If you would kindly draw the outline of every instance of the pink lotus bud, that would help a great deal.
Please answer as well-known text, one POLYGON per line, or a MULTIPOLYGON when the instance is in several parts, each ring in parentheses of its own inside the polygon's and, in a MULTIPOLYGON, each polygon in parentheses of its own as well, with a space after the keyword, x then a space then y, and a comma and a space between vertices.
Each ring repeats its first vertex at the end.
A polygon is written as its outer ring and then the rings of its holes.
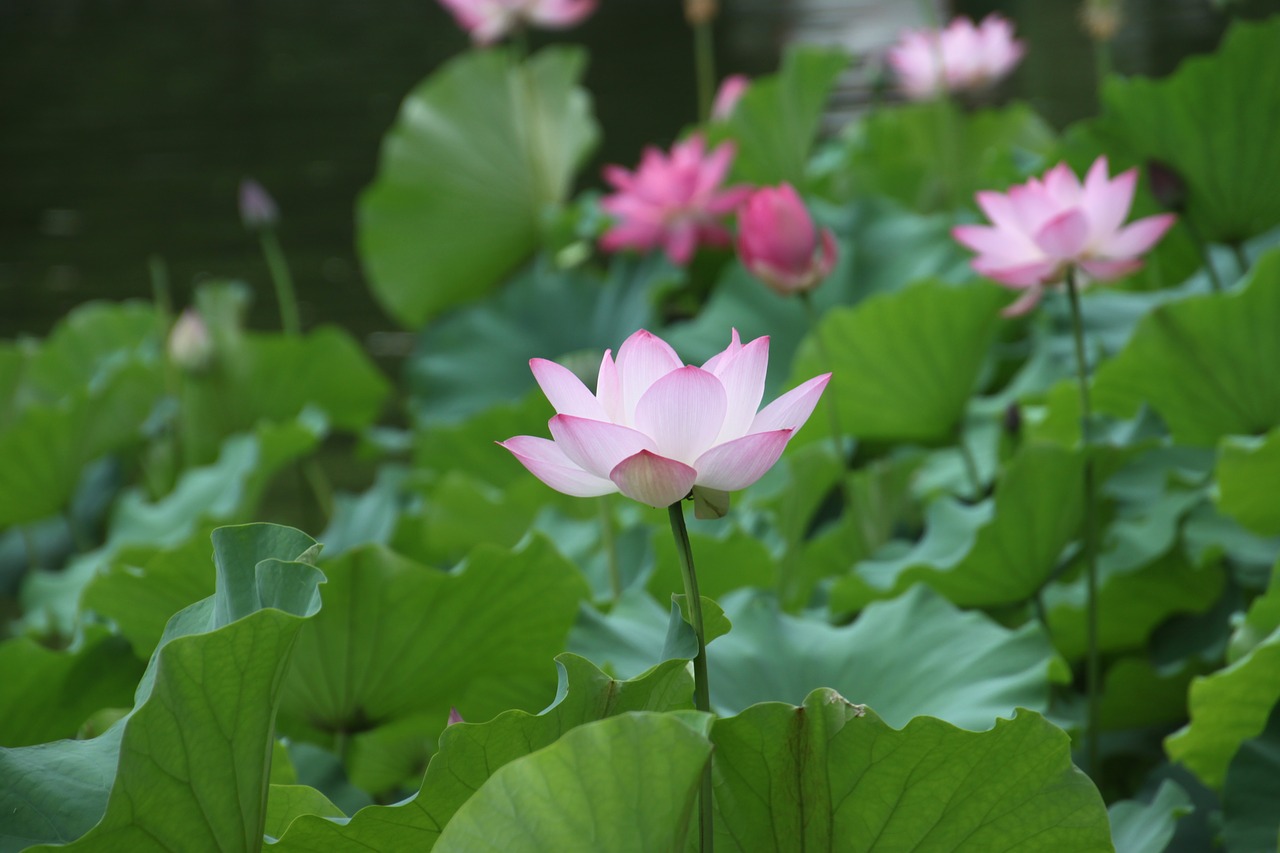
POLYGON ((1135 168, 1110 178, 1105 155, 1094 162, 1082 183, 1065 163, 1057 165, 1044 176, 1010 188, 1007 194, 987 191, 977 193, 976 200, 993 225, 961 225, 951 230, 955 240, 980 254, 970 263, 976 272, 1010 288, 1024 291, 1023 296, 1004 311, 1007 317, 1025 313, 1036 305, 1045 287, 1063 282, 1070 269, 1079 270, 1082 283, 1115 280, 1142 268, 1142 256, 1159 241, 1176 220, 1173 214, 1156 215, 1125 224, 1133 199, 1138 176, 1135 168))
POLYGON ((588 497, 618 492, 652 507, 667 507, 692 495, 711 495, 702 505, 713 506, 720 515, 727 509, 728 493, 750 486, 774 465, 794 433, 807 421, 830 378, 830 373, 814 377, 759 410, 766 378, 769 339, 763 336, 743 345, 735 329, 729 346, 700 367, 684 365, 670 345, 643 329, 630 336, 620 347, 616 361, 609 350, 603 355, 594 395, 567 367, 536 358, 529 363, 536 379, 558 414, 548 422, 553 440, 521 435, 501 443, 535 476, 554 489, 568 495, 588 497))
POLYGON ((241 182, 239 189, 239 210, 244 227, 254 230, 274 227, 278 220, 278 209, 275 202, 263 187, 257 182, 251 179, 246 179, 241 182))
POLYGON ((485 45, 495 43, 512 31, 525 26, 533 26, 550 29, 563 29, 576 25, 592 13, 596 6, 596 0, 439 0, 462 28, 466 30, 476 44, 485 45))
POLYGON ((609 252, 624 249, 651 250, 662 247, 673 264, 687 265, 700 245, 728 246, 732 237, 721 221, 735 211, 750 193, 749 187, 721 187, 736 153, 732 143, 727 142, 707 153, 703 136, 695 135, 673 146, 669 156, 654 148, 647 149, 634 173, 615 165, 605 166, 604 177, 617 191, 603 198, 599 206, 618 220, 600 239, 600 246, 609 252))
POLYGON ((727 76, 721 84, 714 98, 712 110, 712 119, 718 121, 724 121, 730 118, 739 101, 749 86, 749 79, 743 74, 727 76))
POLYGON ((207 326, 199 313, 194 308, 186 308, 174 324, 169 337, 167 347, 170 359, 182 369, 193 372, 199 372, 208 368, 212 362, 214 354, 214 345, 207 326))
POLYGON ((739 212, 738 254, 745 267, 777 293, 784 296, 814 289, 829 275, 836 261, 837 252, 835 239, 829 229, 823 229, 820 236, 803 202, 792 186, 785 183, 775 188, 765 187, 755 191, 739 212))
POLYGON ((465 722, 465 721, 459 712, 456 707, 451 707, 447 722, 447 726, 451 726, 456 724, 465 722))

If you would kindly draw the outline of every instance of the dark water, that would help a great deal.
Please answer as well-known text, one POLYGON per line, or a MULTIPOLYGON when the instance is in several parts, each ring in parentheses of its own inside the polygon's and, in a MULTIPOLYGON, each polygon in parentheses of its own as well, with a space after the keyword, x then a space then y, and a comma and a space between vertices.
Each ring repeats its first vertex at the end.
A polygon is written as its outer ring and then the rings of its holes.
MULTIPOLYGON (((88 299, 149 296, 148 257, 164 258, 180 305, 197 281, 218 277, 247 279, 260 293, 251 321, 262 328, 275 324, 274 304, 257 247, 238 222, 235 199, 239 179, 254 175, 275 195, 283 212, 280 237, 295 269, 306 323, 341 322, 361 337, 393 327, 367 293, 355 253, 352 210, 358 192, 373 176, 380 137, 391 123, 402 97, 426 74, 467 45, 465 38, 432 0, 6 0, 0 8, 0 336, 44 334, 64 311, 88 299)), ((643 143, 668 141, 694 114, 691 43, 677 0, 603 0, 601 12, 567 37, 592 47, 588 81, 606 137, 596 161, 632 162, 643 143)), ((1092 58, 1075 19, 1075 1, 1019 0, 1002 3, 963 3, 961 10, 978 15, 997 5, 1016 18, 1033 47, 1017 84, 1054 122, 1063 123, 1093 109, 1092 58)), ((1164 73, 1184 54, 1212 49, 1224 25, 1205 0, 1133 0, 1125 4, 1131 19, 1118 44, 1117 67, 1126 72, 1164 73)), ((757 73, 769 70, 805 4, 770 0, 729 2, 718 36, 722 69, 757 73)), ((1280 8, 1280 2, 1246 4, 1254 14, 1280 8)))

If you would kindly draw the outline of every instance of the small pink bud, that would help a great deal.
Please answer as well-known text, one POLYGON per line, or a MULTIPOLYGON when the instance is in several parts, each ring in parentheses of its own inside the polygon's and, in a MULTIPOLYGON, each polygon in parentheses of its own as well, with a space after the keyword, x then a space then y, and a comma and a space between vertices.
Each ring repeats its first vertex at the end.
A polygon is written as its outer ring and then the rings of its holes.
POLYGON ((274 227, 279 216, 277 205, 261 184, 251 179, 246 179, 241 182, 239 189, 239 210, 243 225, 252 230, 274 227))
POLYGON ((767 187, 756 190, 739 212, 738 254, 745 267, 776 292, 785 295, 813 290, 829 275, 835 263, 837 252, 835 240, 829 229, 825 229, 819 234, 801 198, 788 183, 775 188, 767 187))
POLYGON ((465 722, 465 721, 459 712, 455 707, 451 707, 447 722, 447 726, 451 726, 456 724, 465 722))
POLYGON ((168 352, 172 362, 187 371, 199 372, 208 368, 214 357, 214 345, 206 324, 200 314, 194 308, 186 308, 173 326, 168 341, 168 352))
POLYGON ((721 84, 715 96, 712 111, 712 118, 717 121, 724 121, 730 118, 739 101, 749 86, 749 79, 743 74, 728 76, 721 84))

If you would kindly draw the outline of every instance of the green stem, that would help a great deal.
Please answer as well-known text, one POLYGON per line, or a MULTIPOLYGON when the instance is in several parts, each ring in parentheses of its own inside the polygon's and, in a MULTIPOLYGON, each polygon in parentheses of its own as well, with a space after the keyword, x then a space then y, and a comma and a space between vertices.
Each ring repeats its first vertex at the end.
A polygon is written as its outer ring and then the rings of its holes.
POLYGON ((168 322, 173 314, 173 310, 167 265, 162 257, 158 255, 151 255, 148 260, 149 271, 153 294, 153 299, 159 313, 164 329, 168 330, 168 322))
MULTIPOLYGON (((820 329, 819 316, 809 291, 803 291, 798 295, 805 309, 811 331, 820 357, 827 370, 834 370, 834 362, 826 345, 825 338, 820 329)), ((837 459, 843 467, 848 468, 848 459, 845 453, 843 443, 843 431, 841 426, 833 392, 828 388, 822 404, 827 409, 833 446, 837 459)))
POLYGON ((1179 218, 1183 223, 1197 250, 1201 257, 1203 264, 1210 279, 1211 286, 1214 293, 1221 293, 1225 289, 1220 276, 1213 262, 1209 246, 1189 217, 1183 216, 1179 218))
POLYGON ((710 119, 713 105, 716 77, 712 20, 708 20, 694 26, 695 52, 695 62, 698 100, 699 120, 704 122, 710 119))
POLYGON ((1250 264, 1241 242, 1234 242, 1230 244, 1239 268, 1239 275, 1242 277, 1249 271, 1250 264))
POLYGON ((1085 735, 1089 770, 1096 779, 1100 771, 1098 742, 1100 682, 1098 642, 1098 599, 1097 514, 1093 462, 1090 453, 1092 443, 1091 426, 1092 417, 1082 315, 1075 268, 1069 267, 1066 282, 1071 309, 1081 413, 1081 442, 1084 455, 1083 474, 1084 502, 1084 529, 1083 546, 1087 572, 1087 647, 1086 670, 1087 718, 1085 735))
MULTIPOLYGON (((709 689, 703 617, 691 546, 684 517, 682 503, 678 501, 669 506, 669 518, 680 562, 682 577, 691 623, 696 637, 697 653, 693 661, 695 706, 698 710, 710 713, 709 689)), ((713 799, 711 765, 709 761, 702 776, 700 803, 700 829, 702 853, 711 853, 713 846, 713 799)))
POLYGON ((1097 87, 1099 94, 1106 80, 1111 74, 1113 70, 1113 61, 1111 44, 1110 40, 1095 40, 1094 44, 1095 62, 1095 71, 1097 79, 1097 87))
POLYGON ((622 581, 616 543, 616 534, 610 498, 606 495, 599 498, 598 502, 602 535, 602 546, 605 552, 609 574, 612 599, 615 603, 620 599, 622 592, 622 581))
POLYGON ((983 486, 975 458, 964 437, 962 424, 958 424, 956 431, 956 443, 965 467, 966 474, 970 484, 973 499, 978 500, 982 496, 983 486))
POLYGON ((298 309, 292 277, 283 252, 272 228, 268 227, 260 230, 260 243, 275 289, 283 331, 288 335, 295 336, 300 333, 300 325, 298 309))

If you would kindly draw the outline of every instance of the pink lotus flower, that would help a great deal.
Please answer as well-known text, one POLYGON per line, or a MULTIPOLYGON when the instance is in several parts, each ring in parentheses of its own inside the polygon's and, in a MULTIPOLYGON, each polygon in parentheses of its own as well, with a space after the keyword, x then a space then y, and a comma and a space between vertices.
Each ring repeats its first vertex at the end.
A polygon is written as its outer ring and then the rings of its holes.
POLYGON ((601 200, 601 207, 620 220, 601 237, 601 246, 609 252, 629 248, 645 251, 663 247, 674 264, 685 265, 690 261, 699 245, 728 246, 732 237, 721 220, 736 209, 751 192, 749 187, 721 187, 735 153, 732 143, 725 143, 704 156, 705 142, 699 134, 673 146, 669 157, 653 147, 646 150, 638 167, 633 173, 617 166, 605 166, 604 177, 617 191, 601 200))
POLYGON ((944 30, 908 30, 888 53, 888 62, 896 73, 904 93, 912 99, 926 99, 945 91, 979 90, 1007 76, 1020 61, 1025 51, 1025 44, 1013 38, 1013 23, 997 14, 990 14, 976 27, 971 19, 963 17, 954 18, 944 30))
POLYGON ((834 266, 837 251, 834 237, 829 229, 823 229, 820 237, 803 202, 792 186, 785 183, 775 188, 760 188, 753 193, 739 213, 738 254, 746 268, 781 296, 810 291, 822 282, 834 266))
POLYGON ((729 76, 723 80, 714 98, 712 109, 712 120, 723 121, 729 119, 738 103, 750 84, 749 79, 744 75, 737 74, 729 76))
POLYGON ((189 306, 181 314, 173 325, 167 343, 167 351, 172 362, 184 370, 191 372, 201 372, 210 366, 215 355, 215 346, 209 330, 200 313, 189 306))
POLYGON ((535 378, 558 413, 548 422, 553 440, 521 435, 501 443, 533 474, 556 491, 575 496, 595 496, 618 492, 652 507, 670 506, 695 492, 710 499, 722 515, 728 504, 727 493, 751 485, 775 464, 794 432, 808 419, 829 380, 830 373, 811 379, 758 411, 764 389, 769 339, 763 336, 743 345, 734 330, 729 346, 700 367, 684 365, 669 344, 641 329, 621 344, 616 361, 607 350, 600 366, 595 395, 566 367, 540 358, 529 362, 535 378))
POLYGON ((1113 280, 1140 269, 1143 263, 1140 256, 1158 242, 1176 219, 1172 214, 1156 215, 1123 225, 1131 206, 1138 176, 1135 168, 1109 179, 1107 158, 1103 155, 1092 164, 1083 185, 1065 163, 1056 166, 1041 180, 1035 178, 1004 193, 978 192, 976 200, 993 225, 961 225, 951 231, 957 241, 979 253, 971 265, 979 273, 1011 288, 1026 290, 1025 294, 1004 312, 1006 316, 1022 315, 1036 305, 1045 286, 1062 282, 1073 266, 1095 281, 1113 280))
POLYGON ((534 26, 551 29, 562 29, 576 25, 595 10, 595 0, 441 0, 442 4, 471 36, 475 43, 485 45, 494 43, 510 32, 523 26, 534 26))

